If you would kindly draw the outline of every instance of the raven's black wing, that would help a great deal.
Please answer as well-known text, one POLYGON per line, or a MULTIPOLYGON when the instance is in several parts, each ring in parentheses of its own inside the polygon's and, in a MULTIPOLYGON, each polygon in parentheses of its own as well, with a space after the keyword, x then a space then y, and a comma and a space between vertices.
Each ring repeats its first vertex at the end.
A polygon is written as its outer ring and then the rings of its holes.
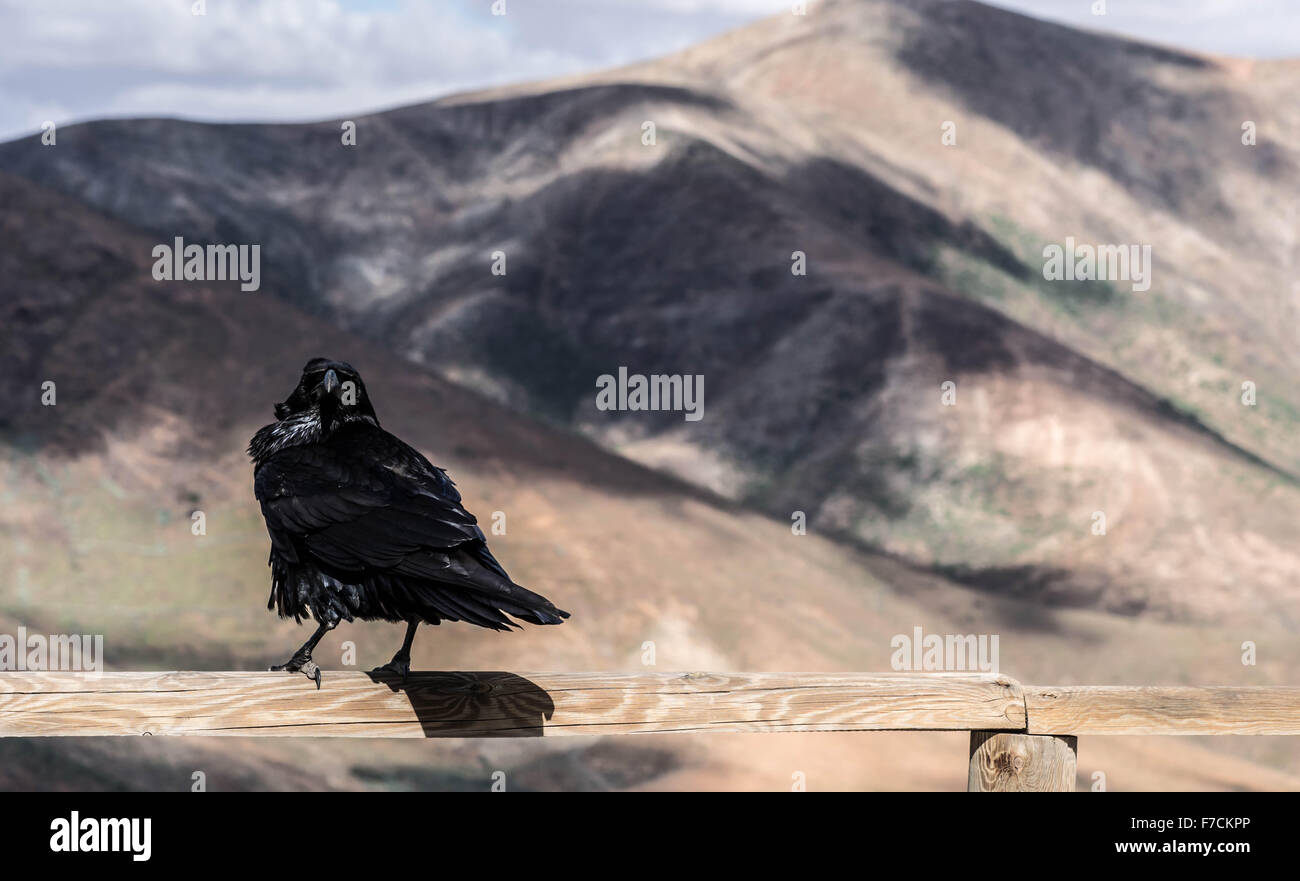
MULTIPOLYGON (((501 612, 538 624, 558 623, 568 615, 541 596, 514 583, 486 547, 484 534, 462 504, 460 494, 446 474, 397 438, 377 428, 358 426, 325 442, 287 448, 271 456, 256 470, 254 486, 275 552, 287 563, 312 563, 347 583, 380 585, 385 593, 397 591, 417 606, 435 609, 440 617, 502 629, 511 623, 501 612)), ((391 604, 403 605, 399 595, 391 604)))

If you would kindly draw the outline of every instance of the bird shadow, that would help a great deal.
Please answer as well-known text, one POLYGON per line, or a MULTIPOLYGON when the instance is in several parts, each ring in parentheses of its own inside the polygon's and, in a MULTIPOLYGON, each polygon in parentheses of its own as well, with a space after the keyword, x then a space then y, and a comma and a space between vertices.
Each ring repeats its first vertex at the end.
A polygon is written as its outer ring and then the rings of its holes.
POLYGON ((405 680, 397 674, 371 670, 367 675, 375 682, 406 695, 426 737, 543 737, 545 722, 553 716, 554 704, 548 692, 533 682, 516 674, 504 672, 411 672, 405 680))

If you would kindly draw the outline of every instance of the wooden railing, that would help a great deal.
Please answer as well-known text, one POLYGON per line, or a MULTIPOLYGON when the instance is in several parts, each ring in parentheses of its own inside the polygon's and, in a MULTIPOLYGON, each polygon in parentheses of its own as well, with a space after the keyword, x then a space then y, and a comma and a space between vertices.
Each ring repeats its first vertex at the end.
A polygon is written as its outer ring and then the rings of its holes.
POLYGON ((900 730, 964 730, 972 732, 967 785, 971 791, 1073 791, 1078 734, 1300 734, 1300 687, 1027 687, 1003 675, 823 673, 414 673, 404 682, 385 675, 329 671, 320 690, 301 675, 257 672, 111 672, 98 675, 54 672, 0 672, 0 736, 210 735, 229 736, 494 737, 722 732, 798 732, 900 730))

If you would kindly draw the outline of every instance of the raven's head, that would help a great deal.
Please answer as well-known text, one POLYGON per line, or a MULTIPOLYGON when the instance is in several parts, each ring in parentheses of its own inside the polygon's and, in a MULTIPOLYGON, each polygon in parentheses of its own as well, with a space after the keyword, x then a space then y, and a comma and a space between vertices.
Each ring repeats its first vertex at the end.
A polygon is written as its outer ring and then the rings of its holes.
POLYGON ((288 398, 275 406, 275 416, 280 420, 319 407, 322 426, 327 430, 345 422, 367 419, 378 425, 377 417, 359 373, 348 363, 317 357, 307 363, 297 386, 288 398))

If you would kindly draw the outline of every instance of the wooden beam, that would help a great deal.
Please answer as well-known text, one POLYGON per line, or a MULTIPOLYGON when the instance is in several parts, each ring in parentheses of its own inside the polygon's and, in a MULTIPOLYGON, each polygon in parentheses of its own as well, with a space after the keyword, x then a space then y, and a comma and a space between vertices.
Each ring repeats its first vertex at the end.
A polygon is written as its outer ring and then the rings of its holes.
POLYGON ((1029 734, 1213 735, 1230 734, 1265 735, 1300 735, 1300 687, 1204 687, 1086 686, 1060 687, 1024 686, 1029 734))
POLYGON ((1026 723, 1021 686, 1006 676, 953 674, 769 673, 413 673, 404 685, 391 677, 355 672, 325 671, 322 690, 299 674, 250 672, 110 672, 95 676, 56 672, 0 672, 0 736, 199 735, 254 736, 512 737, 643 733, 888 730, 1022 730, 1026 723))
POLYGON ((973 731, 971 737, 971 746, 968 775, 968 792, 1074 792, 1077 758, 1077 738, 1069 736, 1037 735, 989 731, 973 731))
POLYGON ((365 673, 328 671, 320 692, 302 675, 276 673, 105 673, 98 677, 56 672, 0 672, 0 736, 159 734, 460 737, 720 731, 963 730, 1019 731, 1030 734, 1300 734, 1300 687, 1022 687, 1006 676, 946 674, 689 673, 417 673, 405 684, 365 673))

